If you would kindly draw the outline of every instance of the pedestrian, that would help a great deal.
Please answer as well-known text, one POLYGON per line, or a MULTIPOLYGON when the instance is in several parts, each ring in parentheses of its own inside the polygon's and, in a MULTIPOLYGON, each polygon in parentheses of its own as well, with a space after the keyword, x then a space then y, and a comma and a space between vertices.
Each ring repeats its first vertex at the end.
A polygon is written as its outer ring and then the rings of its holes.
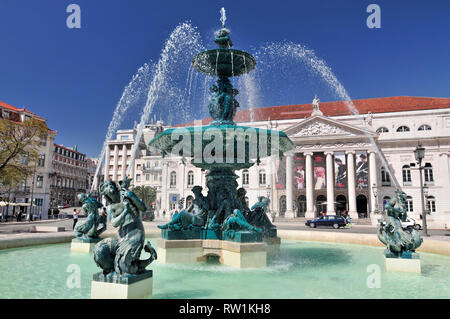
POLYGON ((164 209, 162 213, 163 219, 165 219, 166 212, 164 209))
POLYGON ((78 221, 78 213, 75 208, 74 210, 73 208, 73 228, 74 230, 75 226, 78 221))
POLYGON ((37 215, 35 216, 35 220, 39 220, 37 219, 41 220, 41 211, 38 211, 37 215))
POLYGON ((3 222, 3 211, 0 211, 0 222, 3 222))

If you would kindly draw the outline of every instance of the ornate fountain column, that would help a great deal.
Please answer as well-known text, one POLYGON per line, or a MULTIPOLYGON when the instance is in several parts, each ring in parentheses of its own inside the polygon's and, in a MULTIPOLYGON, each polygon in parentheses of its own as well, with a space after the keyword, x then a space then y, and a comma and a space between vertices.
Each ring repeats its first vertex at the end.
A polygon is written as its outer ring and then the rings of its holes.
POLYGON ((325 153, 326 157, 326 173, 327 201, 327 214, 330 214, 335 215, 334 184, 333 163, 333 153, 331 152, 327 152, 325 153))
POLYGON ((377 182, 377 175, 376 160, 376 156, 375 151, 371 150, 368 151, 369 155, 369 177, 370 185, 369 190, 370 188, 371 210, 371 215, 375 213, 377 207, 376 203, 376 199, 374 195, 373 188, 373 186, 377 187, 378 183, 377 182))
POLYGON ((292 153, 288 153, 287 155, 286 153, 286 208, 285 217, 289 218, 293 218, 294 216, 293 205, 293 155, 292 153))
POLYGON ((356 187, 355 178, 355 168, 354 157, 355 151, 348 151, 350 152, 346 152, 347 156, 347 163, 348 186, 349 208, 349 213, 348 211, 349 216, 353 219, 358 219, 358 216, 356 208, 356 190, 355 185, 356 187))
POLYGON ((307 209, 305 213, 305 218, 309 219, 315 217, 314 214, 314 208, 313 187, 313 178, 312 157, 313 153, 305 153, 306 159, 305 158, 306 166, 306 193, 307 209))

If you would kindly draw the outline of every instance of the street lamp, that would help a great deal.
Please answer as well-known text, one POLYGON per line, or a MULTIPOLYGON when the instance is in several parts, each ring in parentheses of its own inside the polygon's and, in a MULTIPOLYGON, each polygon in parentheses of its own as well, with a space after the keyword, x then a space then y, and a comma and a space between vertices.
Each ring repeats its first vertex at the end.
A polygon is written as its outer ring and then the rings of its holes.
MULTIPOLYGON (((424 167, 422 165, 422 161, 424 157, 425 153, 425 148, 423 147, 419 144, 416 148, 414 152, 416 160, 419 165, 420 178, 421 198, 422 210, 423 224, 424 232, 425 236, 429 236, 427 232, 426 213, 424 199, 424 189, 422 171, 424 167)), ((427 189, 427 194, 428 192, 428 187, 426 187, 427 189)))
POLYGON ((374 182, 372 185, 372 190, 375 200, 375 207, 374 214, 379 214, 378 205, 377 194, 378 196, 378 188, 374 182))

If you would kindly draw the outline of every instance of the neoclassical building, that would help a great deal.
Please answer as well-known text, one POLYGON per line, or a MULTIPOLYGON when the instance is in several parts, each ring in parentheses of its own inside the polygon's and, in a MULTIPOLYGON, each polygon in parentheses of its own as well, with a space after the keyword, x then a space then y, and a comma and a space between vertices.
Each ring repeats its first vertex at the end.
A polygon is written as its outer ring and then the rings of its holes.
MULTIPOLYGON (((271 196, 271 210, 281 217, 292 218, 304 217, 309 218, 325 213, 332 214, 347 211, 356 221, 369 223, 376 221, 376 214, 393 195, 396 188, 403 190, 407 195, 408 214, 420 221, 422 210, 419 171, 414 155, 415 148, 420 144, 425 148, 423 179, 426 187, 425 204, 429 212, 427 219, 429 227, 441 227, 450 222, 450 169, 449 165, 450 147, 450 98, 401 97, 392 97, 321 103, 316 111, 311 104, 270 107, 239 111, 234 118, 238 125, 283 130, 295 144, 295 149, 281 158, 265 158, 259 165, 237 172, 239 186, 246 188, 249 204, 256 202, 258 196, 271 196)), ((180 158, 170 157, 162 161, 161 190, 157 208, 168 211, 177 209, 181 198, 185 198, 185 205, 192 200, 191 186, 198 185, 205 187, 205 172, 180 158)), ((211 119, 204 119, 201 125, 207 125, 211 119)))

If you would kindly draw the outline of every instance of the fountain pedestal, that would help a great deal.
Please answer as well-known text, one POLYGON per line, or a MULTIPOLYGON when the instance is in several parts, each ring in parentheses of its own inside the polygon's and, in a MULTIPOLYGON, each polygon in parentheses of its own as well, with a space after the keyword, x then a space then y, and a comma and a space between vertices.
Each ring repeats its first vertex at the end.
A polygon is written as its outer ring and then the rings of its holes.
POLYGON ((90 239, 88 240, 76 238, 72 240, 71 245, 71 252, 90 253, 92 252, 96 244, 101 240, 100 238, 96 239, 90 239))
POLYGON ((118 278, 106 276, 101 272, 94 274, 91 286, 91 299, 139 299, 151 297, 152 295, 153 278, 152 269, 142 274, 132 276, 125 278, 118 278))
POLYGON ((158 259, 161 263, 168 264, 178 264, 186 263, 190 264, 205 261, 209 255, 218 257, 221 264, 241 269, 246 268, 261 268, 266 267, 267 263, 268 249, 268 245, 263 242, 256 242, 246 243, 230 241, 211 239, 185 240, 172 240, 158 239, 157 243, 158 251, 158 259))
POLYGON ((417 273, 421 273, 421 266, 420 257, 418 253, 407 254, 409 258, 396 257, 391 257, 385 256, 386 271, 391 272, 400 272, 417 273))

